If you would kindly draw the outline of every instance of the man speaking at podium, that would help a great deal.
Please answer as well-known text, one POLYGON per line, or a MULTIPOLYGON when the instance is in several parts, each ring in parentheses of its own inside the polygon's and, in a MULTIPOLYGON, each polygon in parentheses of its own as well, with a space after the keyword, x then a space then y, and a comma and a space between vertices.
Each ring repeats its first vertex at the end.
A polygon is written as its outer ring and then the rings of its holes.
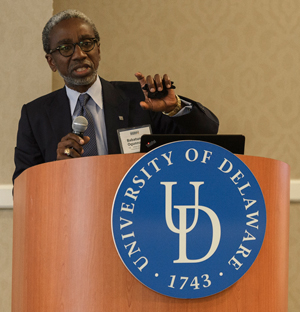
POLYGON ((139 72, 135 74, 137 82, 109 82, 98 76, 97 72, 100 60, 100 39, 99 34, 93 22, 81 12, 74 10, 67 10, 57 14, 50 19, 43 30, 43 47, 46 53, 46 59, 53 73, 58 71, 64 80, 65 87, 37 99, 23 106, 17 136, 17 145, 15 149, 15 169, 13 180, 22 172, 29 167, 46 162, 83 156, 113 154, 121 152, 118 134, 118 129, 131 129, 149 125, 153 133, 185 133, 212 134, 217 133, 219 125, 217 117, 213 113, 198 102, 176 95, 173 85, 168 75, 145 76, 139 72), (88 130, 82 138, 72 132, 72 120, 79 115, 85 116, 89 122, 88 130))

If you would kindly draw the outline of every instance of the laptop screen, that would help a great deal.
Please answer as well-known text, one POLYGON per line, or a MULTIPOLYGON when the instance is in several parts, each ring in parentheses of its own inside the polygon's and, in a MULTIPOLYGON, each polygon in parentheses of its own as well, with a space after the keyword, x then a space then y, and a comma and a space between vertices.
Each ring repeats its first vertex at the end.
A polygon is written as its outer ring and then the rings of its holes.
POLYGON ((214 134, 216 135, 208 134, 149 134, 141 136, 141 143, 140 152, 148 152, 162 145, 176 141, 189 140, 196 140, 208 142, 222 147, 226 149, 235 154, 244 154, 245 142, 245 136, 241 135, 231 134, 232 135, 224 134, 214 134))

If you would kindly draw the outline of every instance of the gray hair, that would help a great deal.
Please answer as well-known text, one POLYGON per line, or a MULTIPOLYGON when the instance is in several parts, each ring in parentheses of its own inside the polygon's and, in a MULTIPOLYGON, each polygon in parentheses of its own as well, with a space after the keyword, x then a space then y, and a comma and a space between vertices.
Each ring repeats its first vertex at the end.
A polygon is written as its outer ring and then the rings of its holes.
POLYGON ((62 21, 65 20, 73 18, 77 18, 81 19, 92 27, 95 37, 98 41, 99 42, 100 41, 100 37, 95 25, 91 19, 81 12, 76 10, 71 9, 67 9, 69 10, 62 11, 58 13, 52 17, 50 19, 45 26, 43 30, 42 35, 43 47, 45 52, 48 53, 50 52, 50 33, 54 26, 55 26, 62 21))

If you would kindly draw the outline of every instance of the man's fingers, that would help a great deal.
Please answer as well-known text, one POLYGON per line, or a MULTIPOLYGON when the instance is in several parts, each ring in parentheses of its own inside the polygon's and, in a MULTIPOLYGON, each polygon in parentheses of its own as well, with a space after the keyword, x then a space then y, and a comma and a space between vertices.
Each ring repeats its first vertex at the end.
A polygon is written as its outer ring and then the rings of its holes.
POLYGON ((62 159, 66 159, 70 157, 74 158, 75 157, 80 157, 83 153, 84 151, 82 146, 87 143, 88 143, 90 139, 87 135, 82 138, 72 133, 70 133, 63 137, 62 140, 58 143, 57 150, 57 158, 58 160, 62 159))
POLYGON ((143 102, 140 102, 140 106, 143 108, 141 109, 148 110, 150 109, 150 107, 145 101, 141 101, 143 102))
POLYGON ((148 101, 144 101, 140 102, 140 105, 143 109, 148 110, 154 111, 157 112, 165 111, 166 107, 166 102, 163 100, 153 100, 149 99, 148 101))
POLYGON ((79 157, 82 155, 83 151, 83 149, 81 145, 74 141, 70 141, 66 140, 68 141, 61 142, 58 144, 57 151, 57 157, 58 159, 67 158, 64 156, 71 157, 79 157))
POLYGON ((154 76, 154 80, 156 85, 157 91, 162 91, 163 89, 162 79, 160 75, 158 74, 157 74, 154 76))
POLYGON ((154 92, 156 91, 156 87, 153 79, 151 75, 148 75, 146 78, 146 82, 148 86, 150 92, 154 92))
POLYGON ((85 144, 84 139, 73 133, 70 133, 68 134, 61 139, 61 142, 68 141, 72 141, 72 140, 76 142, 81 145, 85 144))
POLYGON ((142 89, 147 83, 148 87, 148 90, 151 92, 162 91, 165 85, 166 88, 171 88, 171 81, 168 75, 166 74, 162 75, 164 76, 162 78, 159 74, 155 74, 153 79, 152 75, 148 75, 145 79, 145 77, 142 73, 138 72, 135 75, 139 82, 140 82, 142 89))
POLYGON ((146 80, 143 74, 139 72, 138 71, 135 75, 135 76, 138 80, 140 83, 142 88, 145 86, 146 82, 146 80))
POLYGON ((166 74, 164 74, 163 79, 165 83, 166 88, 171 88, 171 81, 168 75, 166 74))

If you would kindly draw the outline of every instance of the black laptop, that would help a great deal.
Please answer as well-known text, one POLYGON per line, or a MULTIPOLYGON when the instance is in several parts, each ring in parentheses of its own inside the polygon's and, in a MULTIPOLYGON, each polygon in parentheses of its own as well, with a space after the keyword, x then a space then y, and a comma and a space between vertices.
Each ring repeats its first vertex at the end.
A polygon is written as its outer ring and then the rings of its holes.
POLYGON ((214 134, 216 135, 208 134, 149 134, 141 136, 141 143, 140 152, 148 152, 162 145, 176 141, 188 140, 192 140, 208 142, 222 147, 226 149, 235 154, 244 154, 245 142, 245 136, 238 134, 214 134))

